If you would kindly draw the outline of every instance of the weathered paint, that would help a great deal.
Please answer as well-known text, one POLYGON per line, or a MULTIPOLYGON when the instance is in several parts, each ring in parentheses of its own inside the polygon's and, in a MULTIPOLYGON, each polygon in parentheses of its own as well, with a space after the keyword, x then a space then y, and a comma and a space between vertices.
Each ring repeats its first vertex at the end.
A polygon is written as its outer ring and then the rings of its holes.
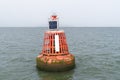
POLYGON ((65 60, 66 56, 62 56, 64 57, 61 59, 60 59, 56 56, 52 57, 52 56, 47 57, 47 56, 40 57, 42 58, 38 57, 36 58, 37 64, 37 68, 41 70, 48 71, 54 71, 52 72, 56 71, 60 72, 61 71, 66 71, 74 68, 75 66, 75 59, 73 55, 70 55, 70 57, 69 56, 66 58, 71 58, 68 60, 70 61, 67 61, 65 60))

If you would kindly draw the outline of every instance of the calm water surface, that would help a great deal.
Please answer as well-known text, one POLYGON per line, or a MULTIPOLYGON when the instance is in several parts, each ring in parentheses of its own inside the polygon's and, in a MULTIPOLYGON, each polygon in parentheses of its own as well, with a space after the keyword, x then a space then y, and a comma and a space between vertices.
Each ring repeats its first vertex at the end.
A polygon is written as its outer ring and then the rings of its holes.
POLYGON ((44 32, 47 28, 27 28, 21 27, 23 28, 0 28, 0 80, 120 80, 120 28, 61 28, 64 29, 67 37, 67 42, 69 47, 69 51, 76 56, 76 68, 70 71, 62 72, 58 73, 54 73, 39 71, 36 68, 36 62, 35 60, 37 55, 41 52, 44 32))

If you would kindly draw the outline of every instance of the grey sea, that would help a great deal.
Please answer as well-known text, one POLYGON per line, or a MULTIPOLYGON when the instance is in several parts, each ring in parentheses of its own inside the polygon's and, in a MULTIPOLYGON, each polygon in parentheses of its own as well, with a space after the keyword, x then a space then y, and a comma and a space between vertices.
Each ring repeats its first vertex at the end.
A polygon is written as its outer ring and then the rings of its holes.
POLYGON ((69 71, 61 72, 49 72, 39 71, 36 67, 36 56, 38 56, 42 49, 42 45, 43 41, 44 33, 48 28, 47 27, 41 28, 43 27, 28 28, 22 27, 17 28, 13 27, 14 28, 10 28, 6 27, 8 28, 0 28, 0 80, 120 80, 120 28, 111 28, 107 27, 103 28, 101 27, 95 28, 90 27, 92 28, 85 27, 87 28, 79 28, 69 27, 63 28, 66 34, 68 46, 69 46, 69 52, 76 56, 76 65, 75 69, 69 71))

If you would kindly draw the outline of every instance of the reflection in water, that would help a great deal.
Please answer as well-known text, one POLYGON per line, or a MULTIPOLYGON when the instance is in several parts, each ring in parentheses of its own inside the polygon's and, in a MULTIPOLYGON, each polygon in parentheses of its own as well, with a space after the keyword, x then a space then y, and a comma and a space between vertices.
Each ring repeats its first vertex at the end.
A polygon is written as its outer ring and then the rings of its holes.
POLYGON ((39 80, 72 80, 73 75, 74 71, 74 70, 63 72, 46 72, 37 70, 39 78, 41 79, 39 80))

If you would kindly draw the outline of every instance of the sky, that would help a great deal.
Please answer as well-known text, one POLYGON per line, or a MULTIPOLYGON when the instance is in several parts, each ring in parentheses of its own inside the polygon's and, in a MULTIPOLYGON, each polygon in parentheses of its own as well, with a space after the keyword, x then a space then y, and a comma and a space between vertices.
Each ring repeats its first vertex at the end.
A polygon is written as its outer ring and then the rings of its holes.
POLYGON ((0 0, 0 27, 47 27, 48 25, 48 20, 49 16, 53 13, 56 13, 59 17, 59 23, 61 27, 120 27, 120 0, 0 0))

